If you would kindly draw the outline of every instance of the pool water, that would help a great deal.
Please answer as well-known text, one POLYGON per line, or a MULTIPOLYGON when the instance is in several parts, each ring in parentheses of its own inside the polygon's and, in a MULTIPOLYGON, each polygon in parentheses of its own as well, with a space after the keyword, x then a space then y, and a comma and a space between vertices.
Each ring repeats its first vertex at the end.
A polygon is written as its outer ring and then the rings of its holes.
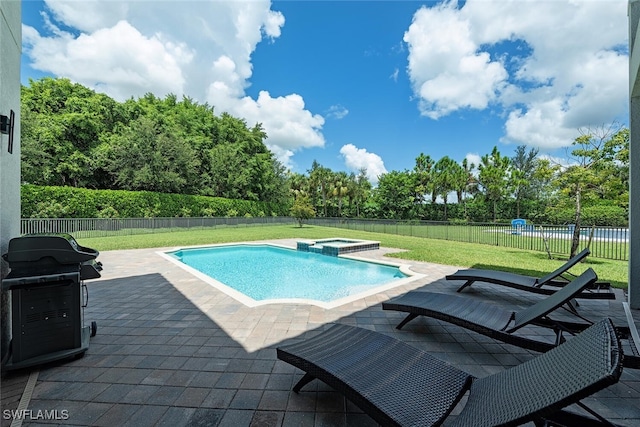
POLYGON ((277 299, 307 299, 328 302, 365 291, 390 282, 408 277, 398 267, 295 250, 267 245, 227 245, 223 246, 176 250, 168 253, 171 257, 257 301, 277 299))

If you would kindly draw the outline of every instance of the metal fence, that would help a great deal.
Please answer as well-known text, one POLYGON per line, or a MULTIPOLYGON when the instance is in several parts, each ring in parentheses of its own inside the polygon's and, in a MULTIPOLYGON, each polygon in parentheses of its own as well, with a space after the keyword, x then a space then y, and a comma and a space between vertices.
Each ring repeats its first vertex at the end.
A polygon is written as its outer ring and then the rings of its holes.
MULTIPOLYGON (((522 227, 515 227, 510 224, 483 223, 453 224, 446 222, 332 218, 314 218, 305 222, 313 225, 416 237, 483 244, 568 255, 570 251, 573 228, 569 226, 545 225, 526 225, 522 227)), ((71 233, 77 238, 84 238, 168 232, 189 229, 260 226, 296 223, 295 219, 288 217, 205 217, 193 218, 134 218, 38 219, 30 218, 21 220, 21 233, 71 233)), ((581 229, 580 249, 590 247, 592 257, 627 261, 629 254, 629 234, 627 228, 601 227, 586 227, 581 229)))
POLYGON ((38 233, 70 233, 76 238, 85 238, 132 235, 168 232, 189 229, 196 229, 230 227, 261 226, 281 224, 291 224, 295 222, 294 218, 286 217, 200 217, 195 218, 185 217, 178 217, 174 218, 66 218, 62 219, 40 218, 21 219, 21 234, 38 233))
MULTIPOLYGON (((510 224, 482 223, 454 224, 448 222, 380 220, 333 218, 314 218, 308 222, 314 224, 347 229, 462 242, 484 244, 568 255, 570 252, 573 229, 571 225, 560 226, 556 225, 536 225, 528 224, 522 227, 515 227, 510 224)), ((582 227, 580 231, 580 249, 589 247, 592 257, 627 261, 629 256, 629 232, 627 228, 605 227, 582 227)))

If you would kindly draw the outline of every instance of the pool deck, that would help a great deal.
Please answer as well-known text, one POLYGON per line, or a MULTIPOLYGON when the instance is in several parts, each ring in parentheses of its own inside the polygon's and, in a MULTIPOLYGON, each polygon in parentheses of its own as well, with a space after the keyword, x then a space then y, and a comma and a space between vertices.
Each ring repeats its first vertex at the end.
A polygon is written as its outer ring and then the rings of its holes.
MULTIPOLYGON (((2 378, 2 427, 11 425, 5 410, 28 409, 32 417, 21 425, 142 426, 372 426, 376 424, 351 403, 323 383, 314 381, 297 394, 290 390, 303 373, 276 359, 275 348, 280 344, 320 329, 333 322, 355 325, 388 334, 425 350, 478 377, 486 376, 530 359, 535 353, 490 339, 462 328, 432 319, 418 318, 398 332, 394 327, 404 316, 400 313, 381 310, 381 302, 410 290, 422 288, 439 292, 454 292, 457 287, 443 278, 459 268, 391 258, 393 262, 411 264, 413 270, 426 276, 410 283, 330 309, 304 304, 274 304, 248 307, 159 256, 155 249, 102 252, 99 259, 104 265, 101 279, 87 281, 89 300, 85 313, 86 322, 97 321, 98 329, 84 357, 76 360, 7 373, 2 378), (44 411, 58 416, 58 420, 44 420, 44 411)), ((632 427, 640 424, 640 370, 626 369, 619 383, 583 401, 614 423, 632 427)), ((511 289, 483 284, 465 291, 466 296, 509 306, 525 307, 542 297, 511 289)), ((580 312, 591 319, 610 315, 618 324, 625 324, 621 290, 615 300, 580 300, 580 312)), ((383 259, 389 248, 357 253, 362 258, 383 259)), ((295 248, 296 239, 275 241, 295 248)), ((634 310, 635 323, 640 325, 640 313, 634 310)), ((538 335, 538 328, 525 331, 529 335, 538 335)))

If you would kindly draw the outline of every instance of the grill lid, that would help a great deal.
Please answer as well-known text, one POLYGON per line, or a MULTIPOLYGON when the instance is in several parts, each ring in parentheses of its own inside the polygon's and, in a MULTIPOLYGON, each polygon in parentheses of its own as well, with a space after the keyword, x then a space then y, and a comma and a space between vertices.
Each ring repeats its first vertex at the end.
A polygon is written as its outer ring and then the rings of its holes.
POLYGON ((57 234, 30 234, 11 239, 8 248, 8 252, 2 256, 10 265, 13 263, 37 262, 45 258, 53 258, 58 264, 78 264, 95 259, 100 253, 96 250, 80 246, 74 238, 70 234, 62 233, 57 234))

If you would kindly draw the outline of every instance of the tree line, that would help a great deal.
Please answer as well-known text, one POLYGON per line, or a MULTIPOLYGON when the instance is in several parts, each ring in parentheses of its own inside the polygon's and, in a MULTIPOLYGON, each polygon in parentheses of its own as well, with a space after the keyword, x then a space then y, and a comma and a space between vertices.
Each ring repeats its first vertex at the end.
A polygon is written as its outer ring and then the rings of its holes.
POLYGON ((305 194, 319 216, 344 216, 397 219, 422 219, 448 221, 508 221, 515 218, 523 218, 537 223, 556 224, 579 224, 582 220, 589 225, 623 226, 627 224, 628 210, 629 161, 629 130, 616 124, 584 130, 568 150, 569 164, 561 164, 547 157, 540 156, 538 149, 530 149, 523 145, 516 147, 512 157, 503 156, 495 146, 490 153, 482 155, 478 164, 474 164, 465 159, 458 162, 446 156, 436 161, 422 152, 416 158, 413 170, 392 171, 380 176, 377 188, 372 188, 366 177, 366 169, 357 174, 332 171, 314 162, 307 174, 291 174, 290 185, 295 194, 305 194))
POLYGON ((42 78, 22 87, 22 181, 29 184, 147 191, 200 195, 292 205, 296 197, 304 199, 318 216, 455 221, 505 221, 515 218, 524 218, 537 223, 583 223, 591 225, 625 225, 627 221, 629 170, 629 130, 615 123, 582 130, 567 152, 569 163, 561 164, 525 146, 515 147, 512 157, 504 155, 495 147, 475 164, 465 159, 442 158, 437 160, 424 153, 418 155, 411 170, 391 171, 380 176, 377 186, 372 186, 364 169, 354 173, 332 170, 315 161, 305 173, 288 172, 263 143, 267 136, 260 123, 250 126, 243 120, 224 113, 216 115, 214 107, 171 95, 161 99, 151 94, 121 102, 64 79, 42 78))
POLYGON ((187 97, 180 100, 173 94, 161 99, 149 93, 138 99, 129 99, 122 103, 66 79, 46 78, 32 81, 21 89, 21 111, 22 181, 38 185, 68 186, 99 189, 138 190, 211 196, 258 201, 285 201, 289 198, 284 168, 264 144, 266 134, 259 123, 250 128, 245 121, 225 113, 217 116, 208 104, 200 104, 187 97))

